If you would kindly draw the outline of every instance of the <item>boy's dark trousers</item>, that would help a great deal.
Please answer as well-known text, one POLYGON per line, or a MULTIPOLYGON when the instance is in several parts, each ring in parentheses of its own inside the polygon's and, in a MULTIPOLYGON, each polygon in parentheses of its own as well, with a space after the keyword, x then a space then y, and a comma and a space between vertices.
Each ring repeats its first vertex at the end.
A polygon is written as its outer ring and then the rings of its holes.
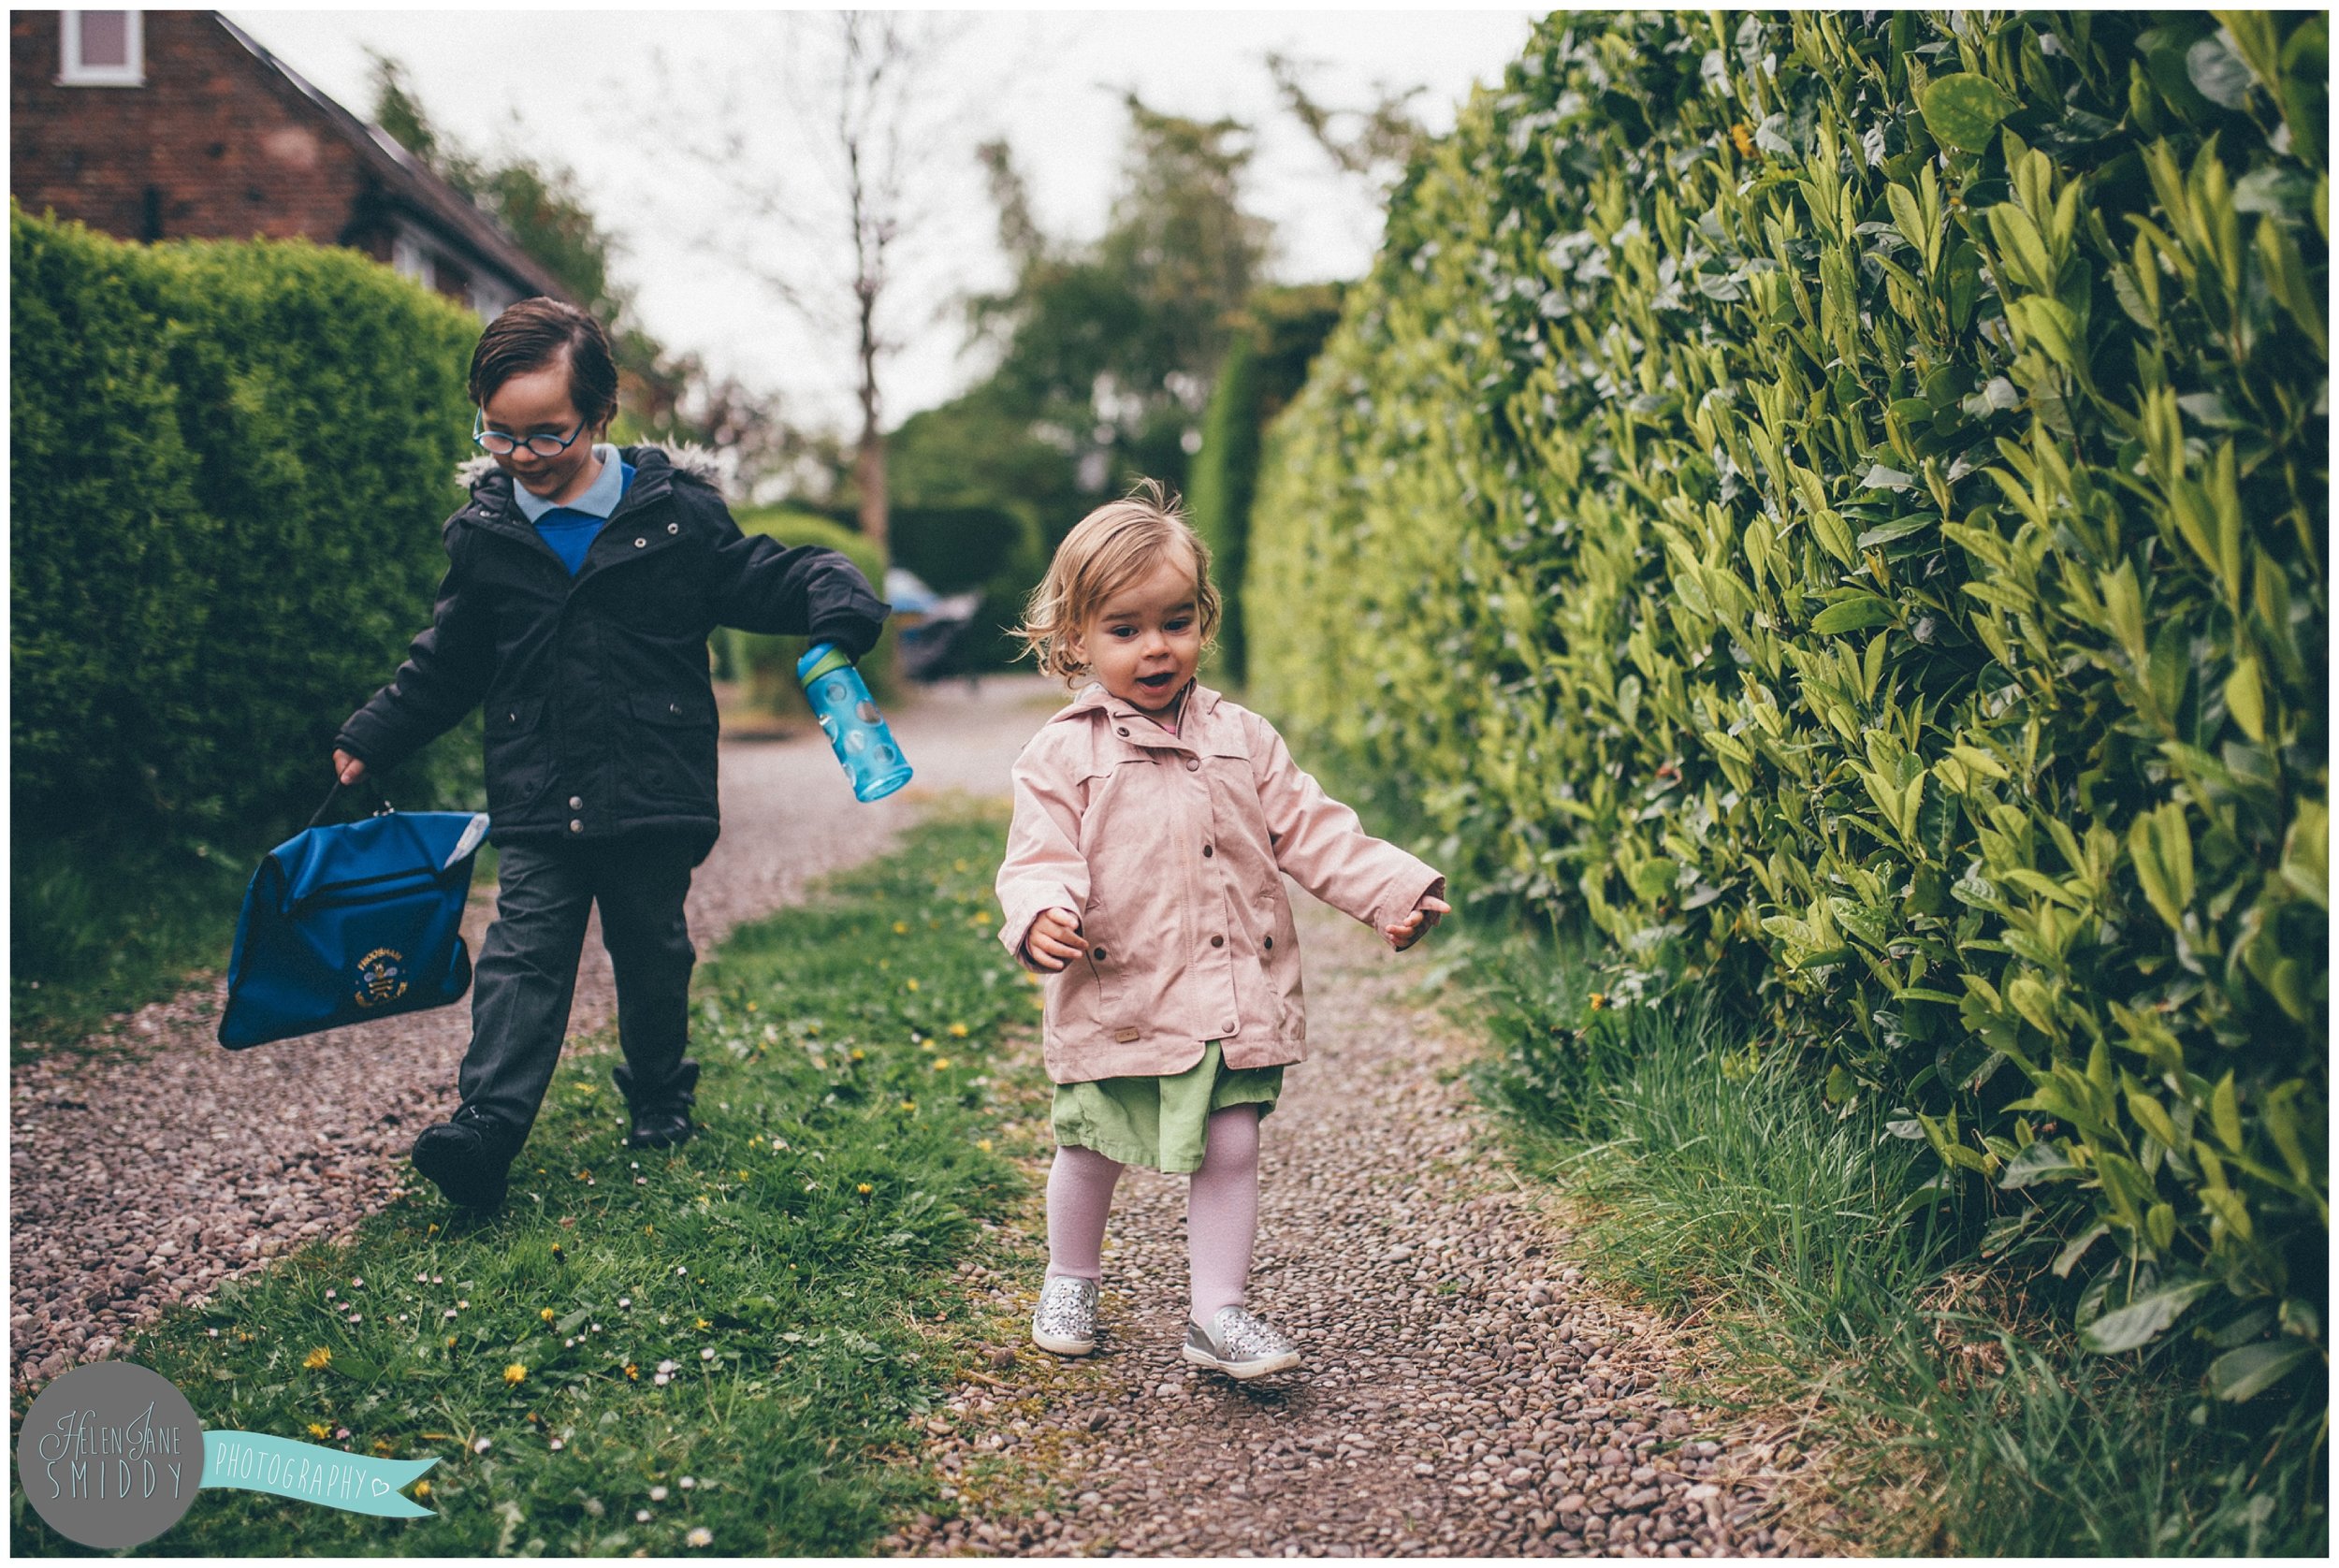
POLYGON ((474 968, 473 1035, 458 1077, 461 1104, 456 1120, 476 1123, 510 1155, 522 1146, 550 1082, 563 1043, 589 910, 599 902, 603 937, 615 972, 619 1039, 625 1060, 613 1074, 634 1112, 687 1110, 692 1102, 698 1065, 686 1059, 689 984, 695 958, 683 907, 701 845, 686 835, 643 834, 578 844, 514 844, 501 848, 498 917, 486 933, 474 968))

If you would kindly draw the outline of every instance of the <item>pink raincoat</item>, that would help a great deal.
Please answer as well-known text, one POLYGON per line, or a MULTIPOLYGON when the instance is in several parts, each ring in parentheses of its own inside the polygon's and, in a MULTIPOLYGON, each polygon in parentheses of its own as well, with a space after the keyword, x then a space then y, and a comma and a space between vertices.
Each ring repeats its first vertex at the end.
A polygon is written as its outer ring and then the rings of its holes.
POLYGON ((1093 682, 1028 742, 1013 769, 1014 811, 1006 858, 996 879, 1006 947, 1031 968, 1023 946, 1037 917, 1052 907, 1076 914, 1088 952, 1046 978, 1043 1043, 1046 1070, 1055 1083, 1184 1072, 1202 1057, 1204 1041, 1219 1038, 1226 1066, 1243 1069, 1301 1061, 1305 1038, 1300 955, 1283 874, 1323 901, 1378 929, 1399 922, 1427 895, 1442 893, 1446 878, 1416 857, 1364 833, 1354 810, 1332 799, 1297 764, 1269 721, 1196 682, 1174 735, 1093 682))

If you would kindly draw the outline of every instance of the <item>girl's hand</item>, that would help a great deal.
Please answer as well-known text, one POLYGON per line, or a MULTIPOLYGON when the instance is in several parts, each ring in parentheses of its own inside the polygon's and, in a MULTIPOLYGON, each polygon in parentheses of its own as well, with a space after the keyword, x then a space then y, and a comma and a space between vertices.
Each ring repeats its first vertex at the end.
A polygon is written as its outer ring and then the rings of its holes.
POLYGON ((1042 912, 1035 921, 1024 941, 1025 952, 1039 967, 1052 972, 1061 970, 1067 963, 1082 955, 1079 926, 1076 917, 1067 910, 1052 908, 1042 912))
POLYGON ((1452 907, 1441 899, 1431 896, 1424 896, 1417 907, 1403 921, 1384 929, 1384 935, 1397 951, 1405 951, 1437 923, 1442 915, 1451 912, 1452 907))
POLYGON ((363 761, 337 748, 332 754, 333 766, 338 779, 344 786, 356 783, 365 777, 367 766, 363 761))

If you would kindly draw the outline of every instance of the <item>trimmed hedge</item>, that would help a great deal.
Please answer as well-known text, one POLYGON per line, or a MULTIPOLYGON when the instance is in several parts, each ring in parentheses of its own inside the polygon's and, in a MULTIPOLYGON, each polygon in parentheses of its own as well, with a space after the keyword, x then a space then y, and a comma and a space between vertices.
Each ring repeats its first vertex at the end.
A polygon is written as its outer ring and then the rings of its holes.
MULTIPOLYGON (((795 665, 811 645, 807 637, 749 632, 734 628, 719 628, 715 633, 717 666, 745 684, 748 704, 768 712, 810 720, 811 712, 795 675, 795 665)), ((743 531, 773 537, 787 545, 816 544, 837 550, 849 557, 872 585, 881 587, 885 567, 882 555, 865 536, 824 517, 782 507, 742 510, 734 514, 743 531)), ((896 634, 890 619, 874 649, 858 664, 874 700, 882 706, 894 701, 900 691, 894 676, 896 634)))
MULTIPOLYGON (((337 724, 389 675, 422 623, 445 564, 437 525, 459 500, 451 472, 467 447, 464 374, 477 321, 355 253, 296 242, 127 244, 11 208, 11 647, 14 839, 255 847, 307 818, 329 785, 328 748, 337 724)), ((444 741, 386 781, 395 800, 418 806, 477 795, 477 745, 444 741)))
POLYGON ((1310 365, 1339 320, 1343 286, 1337 283, 1263 289, 1256 295, 1236 327, 1228 352, 1221 363, 1204 417, 1202 442, 1190 472, 1187 501, 1192 523, 1210 549, 1225 603, 1215 656, 1227 680, 1241 685, 1246 671, 1247 644, 1239 587, 1247 572, 1252 511, 1259 464, 1261 432, 1305 385, 1310 365))
POLYGON ((1801 1052, 1831 1101, 1877 1095, 1939 1159, 1920 1204, 1954 1190, 1995 1212, 1983 1254, 2081 1277, 2082 1342, 2104 1352, 2143 1345, 2186 1314, 2217 1336, 2210 1387, 2231 1398, 2322 1372, 2327 1241, 2327 20, 2322 14, 1878 14, 1557 16, 1400 191, 1382 254, 1299 402, 1273 433, 1249 585, 1255 690, 1320 745, 1414 788, 1460 872, 1548 911, 1582 910, 1641 965, 1677 964, 1748 1011, 1751 1053, 1801 1052))

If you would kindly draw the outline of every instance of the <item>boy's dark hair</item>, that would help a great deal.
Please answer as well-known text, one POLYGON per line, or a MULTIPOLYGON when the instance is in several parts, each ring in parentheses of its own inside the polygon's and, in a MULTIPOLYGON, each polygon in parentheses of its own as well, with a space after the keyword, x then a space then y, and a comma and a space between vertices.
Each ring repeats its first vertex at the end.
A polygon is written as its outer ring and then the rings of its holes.
POLYGON ((617 399, 617 377, 606 334, 595 317, 577 308, 547 297, 533 297, 510 305, 487 327, 476 346, 469 372, 468 390, 472 402, 481 406, 512 376, 540 370, 566 356, 572 404, 589 428, 599 428, 615 414, 617 399))

